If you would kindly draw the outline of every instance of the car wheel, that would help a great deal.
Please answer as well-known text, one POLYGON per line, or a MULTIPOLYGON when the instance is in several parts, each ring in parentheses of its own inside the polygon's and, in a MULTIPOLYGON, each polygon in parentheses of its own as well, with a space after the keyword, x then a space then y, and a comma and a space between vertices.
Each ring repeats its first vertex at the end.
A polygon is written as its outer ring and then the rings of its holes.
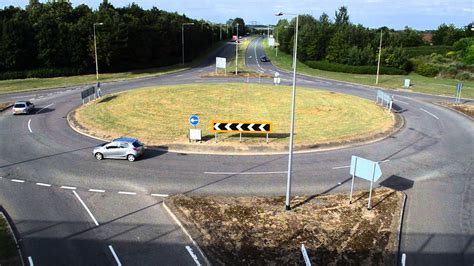
POLYGON ((101 153, 96 153, 95 156, 96 159, 100 161, 101 160, 103 159, 103 154, 101 153))
POLYGON ((127 156, 127 160, 131 162, 135 161, 135 159, 136 159, 134 155, 130 154, 128 155, 127 156))

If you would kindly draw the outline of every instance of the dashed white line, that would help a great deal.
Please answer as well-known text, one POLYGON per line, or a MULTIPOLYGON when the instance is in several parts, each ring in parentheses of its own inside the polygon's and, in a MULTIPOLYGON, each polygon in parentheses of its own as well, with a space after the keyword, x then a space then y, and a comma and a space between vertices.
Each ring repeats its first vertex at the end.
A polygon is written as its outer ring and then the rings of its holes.
POLYGON ((346 168, 350 168, 350 166, 340 166, 338 167, 334 167, 332 168, 333 170, 346 168))
POLYGON ((404 104, 409 105, 409 103, 402 101, 401 101, 397 99, 394 100, 398 103, 400 103, 404 104))
POLYGON ((31 127, 31 119, 29 119, 28 124, 28 128, 31 134, 32 132, 33 134, 31 127))
POLYGON ((116 253, 111 245, 108 246, 113 256, 116 261, 117 265, 120 266, 122 265, 116 253))
POLYGON ((86 211, 92 219, 93 221, 96 226, 99 226, 99 224, 95 217, 93 215, 90 210, 84 202, 76 192, 77 191, 73 190, 73 193, 77 198, 85 209, 86 211))
POLYGON ((87 191, 91 192, 104 193, 105 191, 106 190, 96 189, 90 189, 87 191))
POLYGON ((41 186, 47 187, 51 187, 51 184, 41 183, 36 183, 36 185, 41 186))
POLYGON ((274 174, 278 174, 289 173, 286 171, 276 171, 274 172, 204 172, 204 174, 215 175, 259 175, 274 174))
POLYGON ((119 190, 118 194, 131 195, 135 195, 138 194, 134 192, 120 191, 119 190))
POLYGON ((439 120, 439 118, 435 115, 428 111, 422 108, 418 108, 421 110, 427 113, 435 118, 439 120))
POLYGON ((186 249, 195 262, 197 266, 200 266, 201 264, 198 259, 198 258, 194 253, 191 247, 187 245, 186 248, 186 249))
POLYGON ((60 188, 71 190, 76 190, 77 188, 76 187, 66 186, 61 186, 60 188))
POLYGON ((158 197, 169 197, 169 195, 167 194, 151 194, 151 196, 158 197))
POLYGON ((23 180, 15 179, 11 179, 12 182, 22 183, 26 182, 23 180))
POLYGON ((34 264, 33 260, 31 256, 28 257, 29 266, 34 266, 34 264))

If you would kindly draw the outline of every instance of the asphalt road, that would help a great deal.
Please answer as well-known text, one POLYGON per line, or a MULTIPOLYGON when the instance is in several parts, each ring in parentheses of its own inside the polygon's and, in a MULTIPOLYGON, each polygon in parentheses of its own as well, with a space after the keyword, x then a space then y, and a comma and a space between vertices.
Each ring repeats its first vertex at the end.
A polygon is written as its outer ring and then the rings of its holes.
MULTIPOLYGON (((126 265, 186 265, 195 263, 186 246, 192 247, 199 263, 205 263, 195 248, 167 214, 160 203, 163 196, 179 193, 225 195, 284 195, 286 186, 287 155, 255 156, 194 155, 150 150, 143 159, 133 163, 112 160, 96 161, 90 152, 98 141, 79 135, 69 128, 66 121, 66 114, 81 104, 80 88, 65 88, 54 90, 2 95, 0 100, 32 99, 38 107, 35 114, 24 116, 12 116, 9 110, 0 114, 0 131, 2 152, 0 158, 0 201, 14 221, 21 240, 24 258, 30 257, 36 265, 52 265, 117 264, 117 260, 126 265)), ((406 119, 405 127, 394 135, 377 143, 331 151, 298 154, 294 156, 293 194, 307 195, 350 190, 348 167, 351 154, 382 162, 383 175, 378 184, 404 191, 408 196, 406 213, 403 228, 401 252, 406 253, 408 265, 472 265, 474 261, 474 229, 473 224, 474 180, 474 128, 471 120, 456 113, 429 103, 448 98, 398 91, 390 91, 395 97, 396 107, 406 119)), ((201 66, 187 71, 156 77, 102 84, 102 92, 106 94, 148 86, 175 84, 246 82, 246 78, 202 78, 201 75, 215 70, 213 63, 215 55, 230 57, 235 49, 234 44, 228 44, 201 66)), ((374 100, 377 90, 362 86, 298 75, 297 85, 354 95, 374 100)), ((278 71, 284 85, 291 85, 291 75, 257 59, 264 53, 259 39, 250 44, 246 57, 248 66, 272 75, 278 71)), ((356 189, 368 189, 368 183, 356 179, 356 189)), ((268 79, 251 79, 250 82, 273 83, 268 79)))

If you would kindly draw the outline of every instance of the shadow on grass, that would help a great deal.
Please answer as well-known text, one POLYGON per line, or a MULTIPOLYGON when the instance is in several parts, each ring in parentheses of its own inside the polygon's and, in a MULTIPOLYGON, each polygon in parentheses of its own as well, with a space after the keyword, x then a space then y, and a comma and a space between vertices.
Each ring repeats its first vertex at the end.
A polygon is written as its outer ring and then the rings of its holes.
POLYGON ((98 102, 99 104, 102 103, 110 102, 110 101, 115 99, 116 98, 118 97, 115 95, 111 95, 113 96, 107 96, 98 102))

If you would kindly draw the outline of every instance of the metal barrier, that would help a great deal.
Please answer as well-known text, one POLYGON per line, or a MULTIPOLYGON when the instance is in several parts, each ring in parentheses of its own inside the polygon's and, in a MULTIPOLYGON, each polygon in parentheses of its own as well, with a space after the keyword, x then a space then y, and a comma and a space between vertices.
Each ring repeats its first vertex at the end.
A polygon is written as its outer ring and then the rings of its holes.
POLYGON ((378 104, 380 98, 380 104, 385 107, 390 111, 392 110, 393 100, 393 96, 380 90, 377 91, 376 103, 378 104))

